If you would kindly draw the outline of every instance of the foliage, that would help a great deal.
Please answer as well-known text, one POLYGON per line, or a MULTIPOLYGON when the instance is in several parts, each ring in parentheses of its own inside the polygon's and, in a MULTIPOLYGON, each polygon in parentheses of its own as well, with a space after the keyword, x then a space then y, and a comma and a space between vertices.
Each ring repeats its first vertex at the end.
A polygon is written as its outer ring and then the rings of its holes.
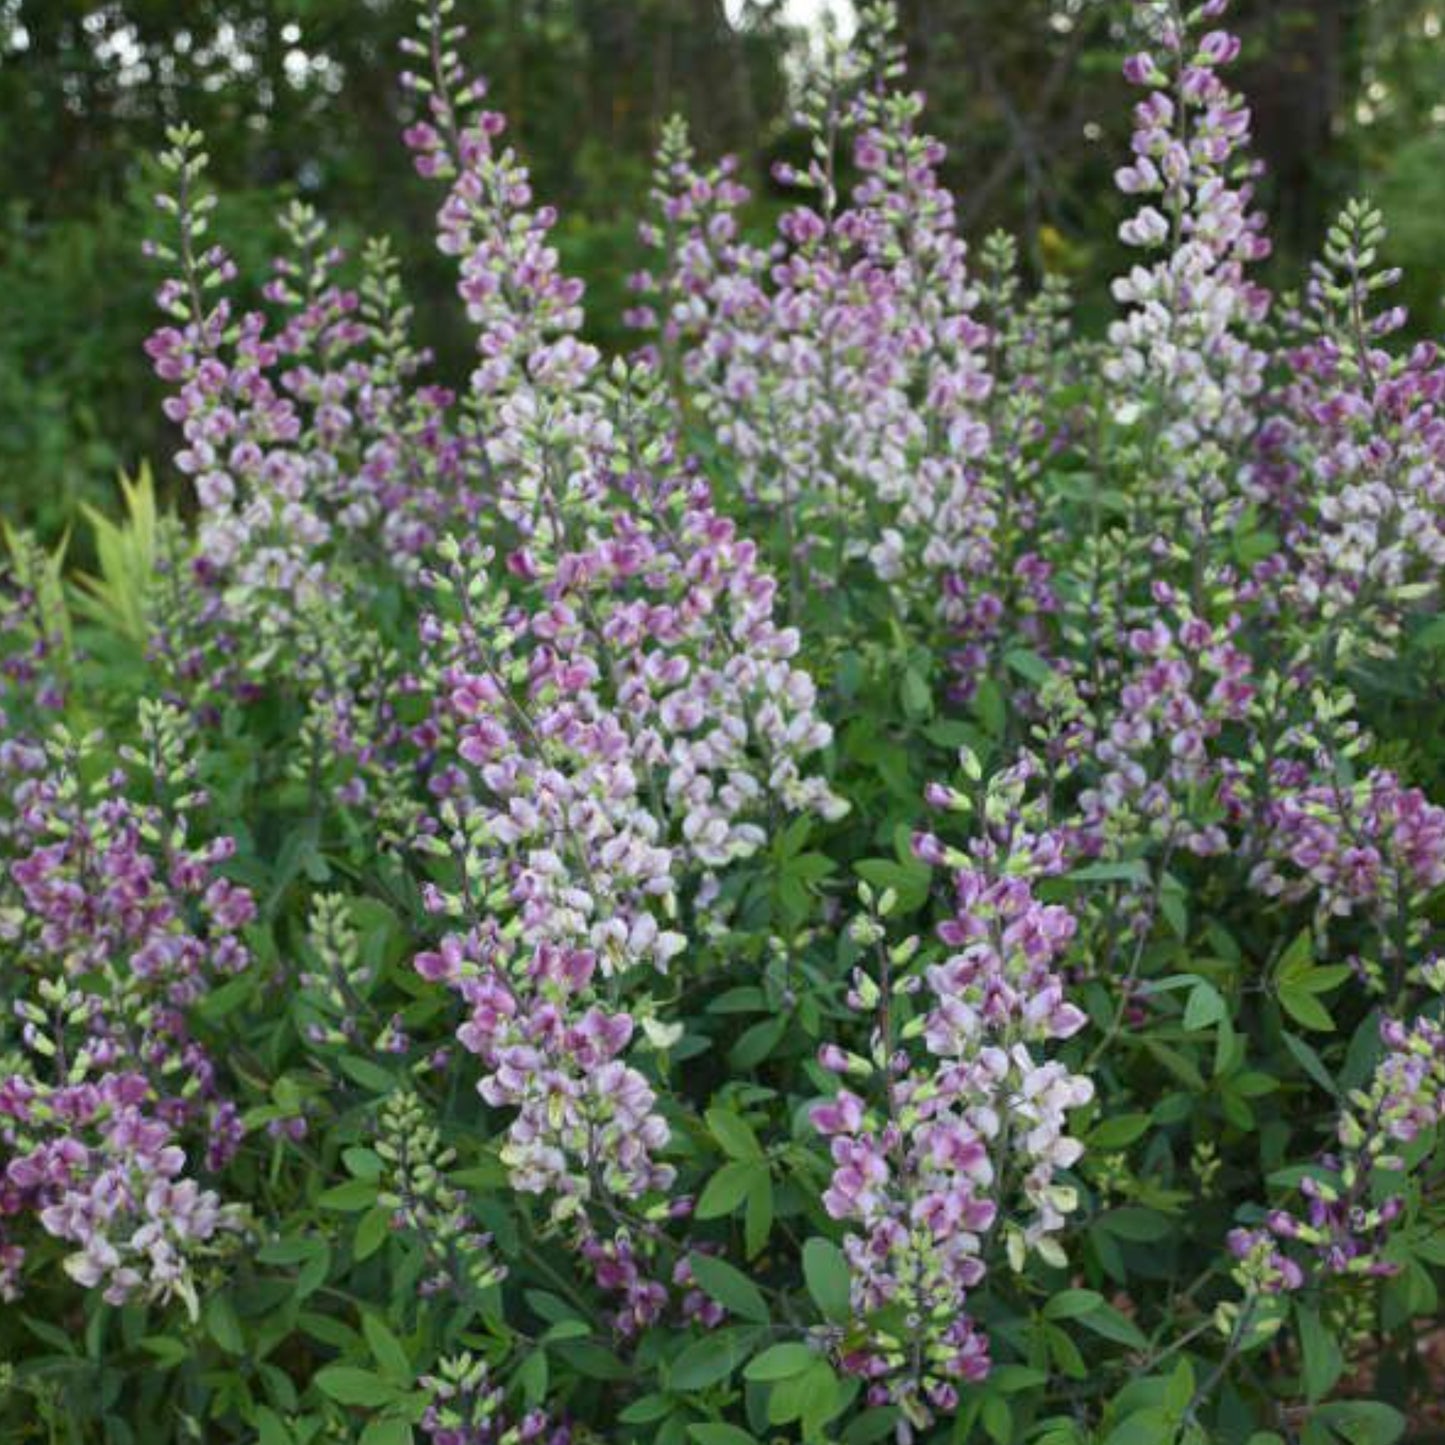
POLYGON ((1418 1345, 1437 1324, 1445 1244, 1444 809, 1437 718, 1445 675, 1445 368, 1432 344, 1401 344, 1380 213, 1349 204, 1296 295, 1270 294, 1248 109, 1223 79, 1240 52, 1218 1, 1140 0, 1125 78, 1141 92, 1117 179, 1129 252, 1105 335, 1080 335, 1062 284, 1027 287, 1007 236, 969 251, 885 3, 869 7, 853 46, 830 45, 803 90, 775 243, 753 240, 739 165, 701 162, 682 123, 666 128, 627 308, 639 349, 607 355, 590 335, 556 220, 464 60, 450 0, 430 0, 406 40, 406 136, 475 348, 465 388, 438 383, 397 252, 375 241, 355 259, 309 204, 286 209, 280 256, 259 288, 231 252, 202 133, 172 127, 156 234, 163 322, 147 345, 190 494, 183 519, 138 475, 118 522, 88 511, 90 572, 9 528, 0 604, 0 1424, 14 1441, 698 1442, 992 1439, 1002 1445, 1394 1442, 1437 1392, 1418 1345))

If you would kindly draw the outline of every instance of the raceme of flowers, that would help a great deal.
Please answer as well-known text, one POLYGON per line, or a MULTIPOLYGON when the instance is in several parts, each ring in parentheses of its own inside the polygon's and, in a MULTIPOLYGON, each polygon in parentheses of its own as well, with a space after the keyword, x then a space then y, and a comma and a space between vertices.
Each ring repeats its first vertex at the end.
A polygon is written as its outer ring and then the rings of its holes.
POLYGON ((661 253, 659 274, 634 277, 636 289, 656 292, 656 305, 637 307, 632 320, 658 329, 657 357, 679 373, 690 399, 735 459, 738 486, 786 533, 793 586, 836 584, 849 557, 866 555, 901 607, 937 609, 958 631, 990 636, 998 607, 990 588, 999 565, 1003 481, 989 467, 990 332, 975 314, 980 300, 955 223, 953 199, 937 180, 943 147, 916 129, 922 98, 887 88, 901 65, 885 7, 865 14, 860 51, 833 50, 803 101, 801 118, 812 140, 807 168, 780 167, 775 179, 800 192, 800 203, 781 219, 777 245, 766 251, 741 237, 737 212, 748 196, 729 165, 699 172, 682 131, 665 138, 657 180, 658 217, 643 234, 661 253), (838 171, 851 138, 850 158, 860 177, 851 199, 839 194, 838 171))
POLYGON ((457 1039, 484 1064, 481 1094, 490 1106, 515 1111, 502 1157, 515 1189, 551 1196, 553 1221, 572 1226, 601 1283, 625 1294, 618 1322, 637 1329, 653 1321, 667 1293, 634 1271, 631 1237, 615 1225, 602 1238, 588 1208, 665 1199, 676 1172, 659 1158, 671 1134, 649 1082, 625 1060, 637 1026, 633 1013, 604 1001, 641 969, 663 974, 690 946, 678 923, 689 889, 704 907, 718 892, 718 871, 764 846, 768 821, 800 811, 835 817, 847 809, 808 762, 832 737, 815 710, 815 684, 796 662, 799 634, 774 622, 776 584, 733 522, 715 512, 706 483, 678 456, 660 400, 646 375, 597 375, 595 352, 577 341, 579 285, 557 273, 548 212, 530 212, 527 173, 499 143, 501 117, 474 108, 484 92, 443 62, 431 77, 427 104, 434 121, 408 133, 422 173, 451 179, 440 217, 442 250, 459 257, 460 293, 480 334, 471 396, 499 506, 477 546, 444 545, 434 585, 444 609, 423 619, 437 704, 424 731, 440 813, 431 849, 454 854, 454 885, 429 889, 428 907, 467 926, 416 960, 423 977, 456 988, 469 1011, 457 1039))
POLYGON ((853 925, 854 940, 877 955, 876 974, 860 966, 848 995, 849 1006, 874 1018, 867 1056, 825 1046, 822 1065, 847 1079, 877 1080, 878 1099, 871 1103, 847 1085, 811 1112, 814 1126, 830 1139, 835 1170, 822 1202, 829 1216, 859 1227, 845 1237, 854 1305, 863 1319, 896 1308, 910 1324, 908 1332, 883 1330, 844 1344, 843 1367, 865 1378, 875 1403, 895 1402, 921 1424, 958 1404, 958 1381, 981 1381, 989 1372, 988 1341, 967 1314, 968 1295, 986 1276, 984 1236, 1003 1234, 1010 1264, 1020 1270, 1030 1249, 1058 1265, 1065 1257, 1055 1238, 1078 1201, 1076 1191, 1055 1177, 1078 1161, 1083 1145, 1069 1133, 1068 1114, 1093 1098, 1091 1081, 1042 1056, 1044 1045, 1076 1035, 1087 1019, 1067 998, 1056 964, 1074 936, 1075 921, 1067 909, 1038 903, 1027 875, 1057 868, 1061 855, 1056 839, 1029 835, 1016 814, 1000 821, 974 856, 948 849, 933 835, 921 835, 915 846, 923 860, 953 867, 956 914, 939 926, 939 938, 953 952, 921 973, 905 970, 920 940, 888 945, 881 918, 864 916, 853 925))
MULTIPOLYGON (((217 872, 235 848, 230 838, 195 847, 185 818, 201 801, 189 787, 178 715, 159 707, 144 711, 134 766, 158 802, 132 803, 127 773, 105 777, 97 789, 76 781, 84 752, 61 736, 45 749, 45 770, 11 796, 17 812, 6 840, 8 880, 0 920, 12 977, 7 988, 19 1048, 0 1077, 0 1143, 3 1147, 3 1227, 6 1233, 27 1215, 37 1219, 45 1234, 72 1247, 63 1262, 69 1276, 117 1304, 138 1292, 151 1299, 182 1298, 194 1314, 199 1304, 192 1256, 213 1253, 244 1212, 201 1183, 197 1173, 218 1174, 235 1153, 243 1131, 237 1109, 220 1091, 217 1065, 187 1028, 187 1012, 210 988, 250 964, 242 932, 256 915, 253 897, 217 872)), ((24 1246, 7 1241, 6 1298, 17 1297, 24 1246)))

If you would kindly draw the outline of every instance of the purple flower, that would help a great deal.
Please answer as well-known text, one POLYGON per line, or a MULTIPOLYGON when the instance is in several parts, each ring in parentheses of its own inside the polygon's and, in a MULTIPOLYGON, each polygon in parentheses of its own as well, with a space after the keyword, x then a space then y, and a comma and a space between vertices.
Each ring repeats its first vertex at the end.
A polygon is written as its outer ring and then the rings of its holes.
MULTIPOLYGON (((132 802, 123 772, 84 789, 80 750, 57 745, 49 771, 37 778, 16 821, 0 838, 9 859, 6 881, 20 904, 13 948, 21 1070, 0 1082, 0 1216, 31 1215, 48 1235, 77 1246, 64 1263, 72 1279, 116 1304, 136 1294, 155 1300, 180 1298, 194 1314, 198 1306, 191 1261, 222 1247, 223 1237, 242 1227, 239 1211, 184 1173, 189 1159, 219 1170, 240 1144, 235 1108, 218 1093, 216 1065, 190 1033, 186 1015, 215 982, 249 965, 242 933, 256 914, 251 894, 215 874, 234 849, 229 840, 195 846, 186 814, 200 802, 184 759, 182 726, 176 712, 154 704, 141 710, 143 796, 160 801, 132 802)), ((5 1289, 18 1289, 18 1265, 5 1274, 5 1289)))
MULTIPOLYGON (((901 1311, 914 1337, 900 1344, 885 1326, 877 1327, 868 1345, 844 1356, 843 1367, 871 1381, 872 1398, 928 1412, 954 1397, 955 1382, 981 1380, 989 1369, 987 1345, 965 1314, 968 1295, 985 1278, 984 1239, 1002 1231, 1017 1265, 1031 1247, 1056 1264, 1063 1259, 1054 1236, 1074 1204, 1074 1192, 1056 1178, 1079 1159, 1083 1146, 1068 1134, 1068 1113, 1093 1098, 1091 1082, 1040 1056, 1044 1044, 1076 1034, 1086 1019, 1066 998, 1056 966, 1073 938, 1076 921, 1066 909, 1037 902, 1026 874, 1025 854, 955 865, 956 914, 939 928, 940 939, 954 952, 924 970, 928 1002, 909 1035, 922 1043, 919 1057, 892 1046, 883 991, 911 992, 915 977, 857 983, 850 998, 857 1007, 879 1007, 870 1072, 880 1080, 883 1099, 874 1106, 845 1088, 810 1109, 811 1121, 829 1139, 833 1172, 822 1202, 830 1217, 850 1226, 844 1241, 855 1309, 865 1318, 887 1307, 901 1311), (1016 1192, 1003 1190, 1004 1180, 1017 1178, 1016 1192)), ((1032 856, 1047 860, 1050 849, 1030 844, 1032 856)))

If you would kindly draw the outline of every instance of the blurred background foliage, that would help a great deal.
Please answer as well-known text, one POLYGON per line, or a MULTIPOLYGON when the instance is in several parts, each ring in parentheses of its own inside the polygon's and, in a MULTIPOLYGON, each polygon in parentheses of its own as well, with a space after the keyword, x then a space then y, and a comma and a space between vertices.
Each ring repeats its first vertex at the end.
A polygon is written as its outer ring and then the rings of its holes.
MULTIPOLYGON (((265 276, 279 207, 298 193, 323 208, 346 243, 380 232, 394 237, 442 373, 463 376, 468 342, 451 304, 451 269, 430 243, 435 192, 412 176, 398 136, 397 40, 411 25, 409 0, 0 0, 0 514, 58 536, 85 502, 114 503, 117 471, 167 456, 170 441, 140 344, 153 324, 154 273, 139 252, 152 220, 153 156, 166 124, 184 116, 207 131, 224 200, 217 227, 253 286, 265 276)), ((484 71, 535 171, 539 192, 562 207, 560 239, 570 265, 588 279, 593 333, 602 344, 625 345, 623 284, 638 255, 634 232, 660 124, 674 110, 687 115, 702 153, 739 152, 757 188, 754 224, 765 231, 780 203, 766 179, 770 162, 797 147, 787 128, 789 94, 818 39, 805 22, 817 0, 465 0, 471 62, 484 71)), ((900 0, 907 40, 971 235, 1003 224, 1019 234, 1033 271, 1061 270, 1075 282, 1086 320, 1105 316, 1117 209, 1110 179, 1127 133, 1129 95, 1118 75, 1127 0, 900 0)), ((1418 327, 1437 328, 1445 239, 1445 0, 1237 0, 1247 48, 1239 76, 1255 107, 1285 276, 1309 253, 1332 206, 1365 189, 1387 206, 1418 327)))

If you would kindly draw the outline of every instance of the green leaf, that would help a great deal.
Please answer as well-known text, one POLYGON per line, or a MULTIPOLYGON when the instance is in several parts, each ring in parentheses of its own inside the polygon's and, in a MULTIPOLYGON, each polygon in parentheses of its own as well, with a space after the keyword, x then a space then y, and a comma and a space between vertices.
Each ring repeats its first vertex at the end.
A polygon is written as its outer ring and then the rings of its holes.
POLYGON ((358 1212, 373 1207, 376 1203, 379 1190, 377 1182, 373 1180, 355 1179, 323 1191, 317 1198, 318 1207, 332 1211, 345 1213, 358 1212))
POLYGON ((38 1338, 63 1355, 75 1355, 77 1341, 64 1331, 51 1324, 28 1315, 22 1315, 21 1318, 26 1328, 38 1338))
POLYGON ((254 991, 255 979, 248 974, 232 980, 208 992, 195 1006, 196 1011, 210 1023, 218 1023, 239 1009, 249 1001, 254 991))
POLYGON ((1009 1445, 1013 1437, 1013 1412, 1005 1399, 991 1394, 983 1400, 981 1412, 982 1421, 986 1434, 998 1445, 1009 1445))
POLYGON ((1334 1097, 1339 1097, 1339 1089, 1316 1050, 1304 1040, 1287 1031, 1283 1031, 1282 1036, 1287 1049, 1313 1081, 1325 1092, 1334 1097))
POLYGON ((1244 1098, 1259 1098, 1275 1092, 1281 1087, 1278 1079, 1271 1074, 1256 1070, 1247 1070, 1232 1077, 1227 1084, 1230 1088, 1244 1098))
POLYGON ((1168 1218, 1156 1211, 1139 1206, 1122 1206, 1105 1212, 1098 1216, 1097 1227, 1122 1240, 1141 1243, 1155 1243, 1168 1237, 1172 1228, 1168 1218))
POLYGON ((762 1382, 785 1380, 802 1374, 820 1360, 818 1353, 803 1343, 784 1343, 770 1347, 751 1361, 744 1372, 747 1379, 762 1382))
POLYGON ((891 889, 897 894, 898 902, 894 913, 903 914, 914 912, 926 902, 932 885, 932 870, 920 862, 904 863, 891 859, 864 859, 855 864, 854 873, 880 892, 891 889))
POLYGON ((1445 1267, 1445 1229, 1415 1240, 1412 1245, 1412 1250, 1416 1257, 1435 1265, 1445 1267))
POLYGON ((1088 1369, 1078 1348, 1069 1334, 1052 1324, 1045 1324, 1042 1329, 1051 1356, 1062 1373, 1072 1379, 1081 1380, 1087 1378, 1088 1369))
POLYGON ((245 1341, 240 1322, 229 1294, 220 1292, 209 1296, 204 1309, 204 1317, 208 1332, 218 1345, 229 1354, 239 1356, 245 1352, 245 1341))
POLYGON ((393 1384, 374 1373, 351 1366, 333 1365, 321 1369, 315 1377, 315 1383, 324 1395, 340 1404, 359 1406, 380 1406, 394 1403, 402 1392, 393 1384))
POLYGON ((413 1383, 416 1373, 406 1349, 380 1318, 372 1314, 363 1316, 362 1324, 363 1332, 373 1356, 385 1377, 394 1384, 408 1387, 413 1383))
POLYGON ((261 1247, 254 1256, 260 1263, 281 1265, 302 1264, 323 1252, 330 1253, 325 1240, 315 1237, 304 1236, 275 1240, 261 1247))
POLYGON ((1380 1034, 1382 1012, 1378 1005, 1360 1021, 1349 1044, 1339 1077, 1339 1088, 1342 1095, 1352 1089, 1362 1087, 1378 1066, 1383 1056, 1384 1046, 1380 1034))
POLYGON ((346 1351, 358 1348, 361 1343, 355 1331, 332 1316, 312 1311, 302 1311, 297 1318, 297 1325, 304 1334, 337 1350, 346 1351))
POLYGON ((1335 1026, 1332 1016, 1310 989, 1292 984, 1281 984, 1277 994, 1280 1005, 1291 1018, 1303 1027, 1318 1032, 1332 1032, 1335 1026))
POLYGON ((295 1290, 297 1299, 304 1299, 315 1293, 325 1282, 329 1275, 332 1261, 330 1247, 321 1241, 317 1241, 318 1246, 305 1261, 297 1274, 295 1290))
POLYGON ((1003 738, 1007 725, 1007 707, 1001 690, 992 678, 985 677, 979 683, 973 699, 973 709, 988 736, 996 740, 1003 738))
POLYGON ((1227 1012, 1225 1001, 1217 989, 1209 981, 1201 980, 1190 994, 1183 1016, 1183 1025, 1186 1031, 1198 1032, 1218 1022, 1227 1012))
POLYGON ((394 1418, 383 1418, 369 1423, 360 1435, 359 1445, 413 1445, 414 1436, 411 1424, 404 1419, 394 1418))
POLYGON ((574 1306, 566 1300, 554 1294, 539 1290, 525 1290, 524 1298, 531 1309, 550 1324, 574 1321, 578 1318, 574 1306))
POLYGON ((905 715, 914 720, 925 720, 931 715, 933 708, 932 694, 926 679, 917 671, 910 667, 905 672, 900 691, 900 696, 905 715))
POLYGON ((1411 639, 1411 646, 1425 650, 1445 650, 1445 617, 1434 617, 1418 630, 1411 639))
POLYGON ((749 1261, 759 1255, 765 1248, 771 1235, 775 1210, 772 1179, 765 1166, 754 1165, 755 1174, 748 1188, 744 1224, 745 1251, 749 1261))
POLYGON ((1148 866, 1141 860, 1119 861, 1090 864, 1071 871, 1065 876, 1071 882, 1127 882, 1133 884, 1147 884, 1150 876, 1148 866))
POLYGON ((1181 941, 1187 940, 1189 933, 1188 913, 1184 896, 1181 892, 1171 889, 1166 889, 1159 894, 1159 909, 1172 930, 1181 941))
POLYGON ((677 1392, 688 1393, 703 1390, 725 1379, 742 1363, 755 1336, 755 1331, 734 1328, 717 1331, 687 1346, 667 1370, 667 1388, 677 1392))
POLYGON ((755 1177, 760 1173, 766 1178, 766 1166, 753 1162, 739 1162, 733 1161, 723 1165, 710 1179, 700 1195, 695 1210, 696 1217, 704 1220, 721 1217, 732 1213, 746 1197, 755 1177))
POLYGON ((1348 965, 1334 965, 1322 967, 1316 967, 1290 977, 1291 984, 1315 994, 1327 993, 1339 987, 1354 976, 1354 970, 1348 965))
POLYGON ((591 1379, 612 1381, 633 1379, 634 1367, 620 1360, 609 1350, 589 1340, 564 1341, 553 1347, 556 1354, 574 1370, 591 1379))
POLYGON ((789 860, 785 866, 785 875, 807 886, 814 886, 836 871, 838 866, 836 862, 825 854, 813 852, 799 855, 789 860))
POLYGON ((367 1212, 358 1222, 353 1241, 353 1257, 358 1262, 363 1262, 377 1252, 391 1235, 393 1212, 379 1205, 367 1212))
POLYGON ((1048 1384, 1047 1372, 1015 1364, 1004 1364, 996 1367, 988 1377, 989 1388, 998 1390, 1005 1395, 1040 1389, 1048 1384))
POLYGON ((1307 1398, 1312 1403, 1322 1400, 1339 1380, 1344 1368, 1344 1356, 1335 1337, 1323 1324, 1316 1310, 1303 1305, 1296 1305, 1296 1317, 1303 1362, 1303 1382, 1307 1398))
POLYGON ((699 1287, 714 1300, 739 1318, 762 1324, 770 1324, 770 1314, 766 1301, 757 1287, 745 1274, 726 1262, 700 1253, 692 1253, 689 1257, 692 1274, 699 1287))
POLYGON ((673 1403, 665 1394, 654 1393, 642 1397, 632 1402, 619 1412, 617 1419, 623 1424, 648 1424, 656 1422, 671 1414, 674 1408, 673 1403))
POLYGON ((393 1074, 370 1060, 355 1055, 342 1055, 338 1061, 341 1068, 352 1080, 373 1093, 388 1095, 395 1089, 397 1081, 393 1074))
POLYGON ((705 1117, 710 1132, 730 1159, 738 1161, 755 1161, 764 1158, 763 1151, 751 1126, 737 1114, 724 1108, 716 1107, 707 1111, 705 1117))
POLYGON ((1267 530, 1246 529, 1233 534, 1233 545, 1235 558, 1246 571, 1252 570, 1255 565, 1269 557, 1278 550, 1279 540, 1275 534, 1267 530))
POLYGON ((283 1420, 270 1407, 262 1406, 257 1409, 255 1419, 258 1435, 257 1445, 295 1445, 293 1435, 283 1420))
POLYGON ((895 1405, 867 1409, 852 1419, 843 1432, 844 1445, 873 1445, 896 1432, 900 1412, 895 1405))
POLYGON ((1163 1409, 1149 1408, 1131 1415, 1116 1426, 1106 1438, 1105 1445, 1162 1445, 1176 1437, 1175 1423, 1163 1409))
POLYGON ((805 1440, 814 1439, 825 1425, 841 1411, 857 1391, 856 1382, 849 1386, 843 1385, 827 1360, 820 1357, 811 1369, 796 1381, 785 1381, 778 1389, 799 1388, 798 1408, 805 1440))
POLYGON ((774 844, 775 855, 781 860, 786 860, 801 853, 813 829, 813 819, 807 814, 794 819, 777 837, 774 844))
POLYGON ((1179 1359, 1169 1377, 1163 1402, 1166 1409, 1177 1419, 1181 1419, 1194 1399, 1196 1390, 1196 1378, 1192 1362, 1187 1357, 1179 1359))
POLYGON ((689 1436, 700 1445, 759 1445, 754 1436, 733 1425, 717 1422, 691 1424, 687 1427, 689 1436))
POLYGON ((1309 930, 1306 929, 1297 934, 1280 958, 1278 966, 1278 978, 1282 981, 1306 972, 1313 964, 1313 943, 1309 930))
POLYGON ((810 1295, 823 1317, 833 1323, 845 1323, 851 1316, 851 1272, 841 1249, 832 1242, 819 1237, 807 1240, 803 1250, 804 1277, 810 1295))
POLYGON ((1147 1349, 1149 1342, 1138 1326, 1114 1306, 1104 1302, 1099 1307, 1080 1316, 1078 1322, 1081 1326, 1106 1339, 1134 1350, 1147 1349))
POLYGON ((788 1022, 787 1014, 778 1014, 762 1020, 745 1031, 738 1039, 729 1052, 729 1062, 736 1070, 749 1070, 766 1059, 785 1033, 788 1022))
POLYGON ((454 1184, 477 1194, 485 1194, 502 1191, 507 1187, 508 1175, 505 1167, 494 1157, 489 1157, 474 1165, 451 1173, 450 1178, 454 1184))
POLYGON ((1089 1150, 1102 1153, 1123 1149, 1147 1133, 1151 1121, 1149 1115, 1141 1113, 1131 1113, 1103 1120, 1090 1131, 1087 1141, 1089 1150))
POLYGON ((1276 977, 1278 998, 1283 1009, 1302 1026, 1320 1032, 1332 1032, 1335 1026, 1331 1015, 1317 997, 1338 987, 1354 974, 1347 965, 1315 967, 1312 962, 1306 935, 1299 937, 1306 938, 1306 946, 1302 948, 1298 937, 1281 960, 1276 977))
POLYGON ((378 1180, 385 1171, 385 1163, 374 1150, 359 1146, 346 1149, 342 1153, 342 1161, 347 1170, 353 1177, 370 1180, 378 1180))
POLYGON ((545 1399, 549 1381, 549 1367, 546 1349, 535 1349, 530 1352, 518 1370, 515 1378, 528 1407, 536 1407, 545 1399))
POLYGON ((1368 1401, 1343 1401, 1320 1406, 1312 1418, 1325 1425, 1349 1445, 1392 1445, 1403 1436, 1407 1427, 1407 1420, 1401 1412, 1386 1404, 1368 1401))
POLYGON ((1037 686, 1045 685, 1056 676, 1054 669, 1039 655, 1028 650, 1016 649, 1005 654, 1004 663, 1025 680, 1037 686))
POLYGON ((179 1340, 166 1336, 152 1336, 139 1340, 139 1346, 158 1361, 161 1368, 166 1369, 175 1368, 190 1358, 193 1352, 191 1348, 179 1340))
POLYGON ((763 1012, 768 1008, 766 997, 762 989, 755 986, 742 986, 726 991, 707 1005, 706 1012, 710 1014, 744 1013, 763 1012))
POLYGON ((1186 1055, 1155 1038, 1145 1037, 1144 1042, 1145 1050, 1192 1092, 1202 1094, 1207 1091, 1207 1085, 1197 1066, 1186 1055))
POLYGON ((1105 1302, 1103 1296, 1096 1291, 1085 1289, 1065 1289, 1054 1294, 1046 1303, 1043 1310, 1044 1318, 1055 1321, 1074 1319, 1100 1308, 1105 1302))

